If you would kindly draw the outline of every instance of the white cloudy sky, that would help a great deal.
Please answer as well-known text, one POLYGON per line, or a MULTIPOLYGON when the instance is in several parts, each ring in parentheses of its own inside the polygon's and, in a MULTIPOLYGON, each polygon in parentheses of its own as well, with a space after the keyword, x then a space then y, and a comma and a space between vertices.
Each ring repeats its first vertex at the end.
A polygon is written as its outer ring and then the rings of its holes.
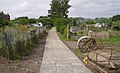
MULTIPOLYGON (((88 18, 103 17, 109 17, 120 13, 120 0, 71 0, 69 4, 72 6, 69 10, 70 11, 69 14, 70 17, 83 17, 88 18)), ((14 19, 16 17, 24 16, 28 16, 32 18, 38 18, 40 16, 44 16, 48 14, 48 10, 50 9, 50 5, 49 5, 51 0, 0 0, 0 11, 4 11, 6 14, 7 12, 10 13, 12 19, 14 19)))

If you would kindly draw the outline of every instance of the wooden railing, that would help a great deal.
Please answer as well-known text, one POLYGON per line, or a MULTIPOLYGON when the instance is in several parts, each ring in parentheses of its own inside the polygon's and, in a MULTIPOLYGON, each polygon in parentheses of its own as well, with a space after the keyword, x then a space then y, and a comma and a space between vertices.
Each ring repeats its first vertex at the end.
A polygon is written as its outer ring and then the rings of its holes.
POLYGON ((120 51, 115 50, 111 49, 107 49, 110 50, 110 55, 111 56, 107 57, 101 54, 96 52, 97 51, 92 51, 92 53, 95 53, 95 60, 94 61, 92 60, 91 59, 89 55, 90 53, 89 51, 87 55, 88 59, 88 64, 89 64, 93 65, 96 70, 93 72, 98 73, 118 73, 116 72, 120 73, 120 67, 119 69, 120 65, 120 56, 116 56, 112 53, 115 52, 120 53, 120 51), (97 58, 102 57, 106 59, 103 61, 101 61, 97 58), (104 63, 103 66, 106 67, 105 69, 99 66, 102 66, 102 63, 104 63), (116 63, 117 62, 119 63, 116 63))

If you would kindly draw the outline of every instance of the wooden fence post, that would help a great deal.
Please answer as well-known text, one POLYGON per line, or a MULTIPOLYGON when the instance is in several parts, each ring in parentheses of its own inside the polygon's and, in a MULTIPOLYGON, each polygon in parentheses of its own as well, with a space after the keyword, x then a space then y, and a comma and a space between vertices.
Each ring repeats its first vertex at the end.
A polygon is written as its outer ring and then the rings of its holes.
POLYGON ((69 40, 69 25, 67 23, 67 40, 69 40))

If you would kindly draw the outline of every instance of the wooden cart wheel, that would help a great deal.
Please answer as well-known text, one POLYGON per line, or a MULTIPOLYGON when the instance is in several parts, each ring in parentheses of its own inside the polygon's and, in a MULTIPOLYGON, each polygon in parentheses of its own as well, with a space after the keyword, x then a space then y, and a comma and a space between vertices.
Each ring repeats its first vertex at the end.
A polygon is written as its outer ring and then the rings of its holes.
POLYGON ((96 46, 96 42, 92 37, 88 36, 84 36, 80 38, 79 39, 77 43, 78 48, 80 48, 82 52, 86 53, 89 49, 94 50, 96 46))

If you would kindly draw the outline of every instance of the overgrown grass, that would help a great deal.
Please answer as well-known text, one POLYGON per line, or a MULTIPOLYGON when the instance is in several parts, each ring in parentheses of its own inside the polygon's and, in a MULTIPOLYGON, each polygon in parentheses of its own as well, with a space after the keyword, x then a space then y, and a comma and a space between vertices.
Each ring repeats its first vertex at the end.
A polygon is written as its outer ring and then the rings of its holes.
POLYGON ((78 48, 75 48, 74 52, 82 61, 84 59, 84 55, 82 51, 78 48))
POLYGON ((25 56, 27 56, 33 52, 34 51, 34 47, 39 44, 40 37, 41 38, 44 36, 45 32, 39 33, 41 34, 38 34, 34 33, 37 32, 38 28, 34 27, 37 29, 35 32, 32 31, 33 29, 33 27, 29 27, 29 29, 27 26, 19 25, 14 27, 6 26, 4 30, 4 34, 3 35, 2 28, 0 28, 0 32, 1 30, 0 35, 0 56, 5 57, 11 60, 14 60, 21 59, 25 56))
POLYGON ((114 43, 120 43, 120 37, 112 37, 114 38, 106 39, 102 39, 103 42, 114 43))
POLYGON ((108 39, 101 39, 96 41, 98 42, 102 41, 101 42, 105 44, 103 45, 109 45, 112 49, 119 50, 120 52, 119 42, 120 44, 120 37, 118 35, 117 37, 113 37, 108 39))
POLYGON ((62 40, 67 40, 67 37, 63 34, 59 34, 59 38, 62 40))
POLYGON ((59 38, 63 41, 76 41, 76 40, 72 38, 68 38, 67 40, 67 36, 64 34, 60 34, 58 31, 58 34, 59 38))
POLYGON ((120 51, 120 48, 113 48, 116 50, 120 51))

